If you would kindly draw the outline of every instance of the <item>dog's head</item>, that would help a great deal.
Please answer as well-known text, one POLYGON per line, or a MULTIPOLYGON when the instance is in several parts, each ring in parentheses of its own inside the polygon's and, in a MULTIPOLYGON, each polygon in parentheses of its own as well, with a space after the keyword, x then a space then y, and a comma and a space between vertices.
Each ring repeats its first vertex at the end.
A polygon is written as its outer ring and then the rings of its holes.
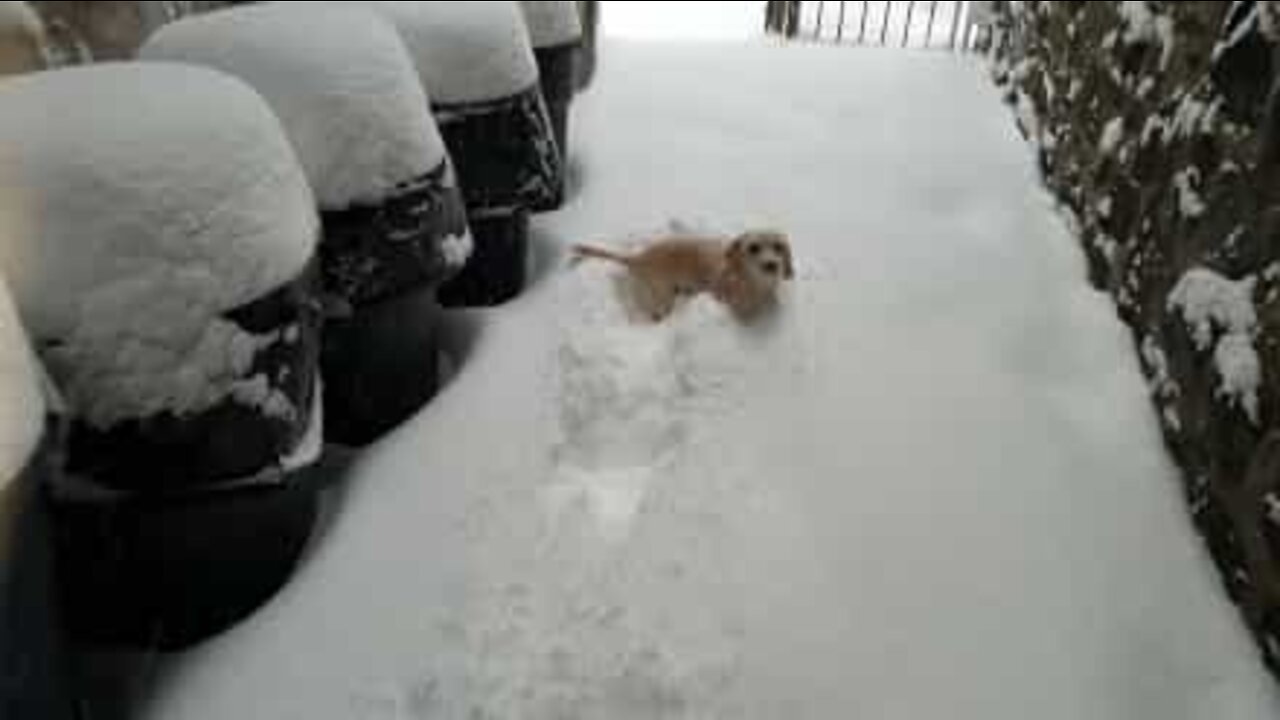
POLYGON ((783 232, 769 230, 756 230, 743 233, 733 240, 728 251, 729 261, 736 267, 754 279, 768 285, 775 285, 794 277, 793 263, 789 240, 783 232))

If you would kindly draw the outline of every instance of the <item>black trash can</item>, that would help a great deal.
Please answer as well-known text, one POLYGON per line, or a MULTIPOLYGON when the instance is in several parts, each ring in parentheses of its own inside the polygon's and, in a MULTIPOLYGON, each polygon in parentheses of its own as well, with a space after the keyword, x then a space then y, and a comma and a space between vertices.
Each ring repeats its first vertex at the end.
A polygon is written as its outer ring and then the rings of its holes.
POLYGON ((48 413, 39 372, 5 288, 0 284, 0 440, 0 679, 0 718, 74 719, 77 695, 70 679, 70 661, 53 579, 53 557, 47 508, 41 501, 41 490, 54 466, 58 434, 48 413))
POLYGON ((314 493, 289 478, 319 456, 318 367, 320 318, 316 248, 319 229, 311 193, 278 122, 253 90, 229 76, 186 65, 114 64, 63 70, 11 80, 0 86, 0 160, 10 192, 0 231, 5 258, 40 257, 42 262, 3 268, 12 282, 15 300, 39 354, 66 401, 67 454, 50 488, 57 574, 71 630, 78 640, 137 648, 176 647, 216 633, 266 600, 288 577, 310 533, 315 513, 314 493))
POLYGON ((549 117, 541 92, 536 64, 521 11, 515 2, 445 2, 371 3, 395 24, 406 44, 430 96, 431 108, 459 176, 475 247, 473 255, 459 275, 442 287, 439 297, 445 307, 498 305, 518 295, 524 287, 528 257, 528 212, 554 202, 561 191, 563 174, 549 117))
MULTIPOLYGON (((523 9, 538 67, 541 87, 553 128, 562 165, 566 162, 568 154, 568 132, 570 107, 577 88, 578 63, 583 61, 583 35, 578 3, 573 0, 522 0, 521 5, 523 9)), ((557 208, 563 201, 563 183, 554 201, 535 210, 548 210, 557 208)))
POLYGON ((460 189, 413 62, 393 26, 377 13, 362 7, 282 3, 230 9, 183 20, 163 28, 142 48, 142 58, 202 64, 234 75, 255 88, 279 115, 315 192, 324 230, 319 253, 324 288, 333 310, 323 337, 322 367, 327 440, 346 445, 367 445, 418 411, 438 390, 436 327, 439 312, 434 296, 442 283, 460 270, 472 247, 460 189))

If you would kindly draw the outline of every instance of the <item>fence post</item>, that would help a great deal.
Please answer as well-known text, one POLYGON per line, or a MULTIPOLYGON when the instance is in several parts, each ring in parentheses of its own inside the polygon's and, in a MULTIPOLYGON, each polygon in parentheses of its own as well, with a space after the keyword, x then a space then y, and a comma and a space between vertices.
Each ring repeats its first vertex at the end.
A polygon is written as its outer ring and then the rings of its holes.
POLYGON ((787 0, 786 4, 786 24, 785 35, 789 38, 793 38, 797 36, 800 28, 801 8, 801 0, 787 0))
POLYGON ((915 1, 913 0, 908 4, 906 19, 904 26, 904 30, 902 43, 902 47, 907 47, 909 40, 911 25, 913 18, 915 1))
POLYGON ((964 4, 963 0, 956 0, 955 5, 956 5, 952 21, 952 25, 950 37, 950 49, 955 50, 957 46, 957 39, 961 18, 964 8, 964 4))
POLYGON ((926 49, 930 48, 938 4, 938 0, 931 0, 930 7, 929 17, 924 45, 926 49))

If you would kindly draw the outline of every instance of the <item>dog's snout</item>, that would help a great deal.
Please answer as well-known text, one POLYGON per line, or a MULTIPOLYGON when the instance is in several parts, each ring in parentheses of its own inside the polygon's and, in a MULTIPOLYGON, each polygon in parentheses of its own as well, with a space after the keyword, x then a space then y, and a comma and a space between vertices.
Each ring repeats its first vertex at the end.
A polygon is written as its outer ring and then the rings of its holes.
POLYGON ((772 261, 767 261, 762 264, 762 266, 765 272, 771 275, 779 274, 781 267, 779 263, 772 261))

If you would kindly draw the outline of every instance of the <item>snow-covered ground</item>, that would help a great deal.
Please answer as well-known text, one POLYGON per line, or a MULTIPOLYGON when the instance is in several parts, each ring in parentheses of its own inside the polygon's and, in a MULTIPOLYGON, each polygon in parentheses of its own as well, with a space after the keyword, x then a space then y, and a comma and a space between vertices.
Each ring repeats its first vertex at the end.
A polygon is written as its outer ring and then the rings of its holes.
POLYGON ((765 3, 759 0, 690 0, 655 2, 651 0, 603 0, 599 9, 603 33, 607 36, 630 39, 659 40, 740 41, 763 34, 765 3))
POLYGON ((1106 298, 1088 289, 1078 248, 1038 187, 1029 154, 980 68, 950 56, 767 46, 609 44, 594 89, 577 104, 574 137, 583 189, 566 210, 540 220, 539 235, 558 241, 620 242, 670 221, 725 229, 765 222, 791 231, 799 274, 782 313, 756 329, 736 328, 715 305, 697 300, 662 327, 629 325, 617 310, 606 265, 559 266, 517 303, 486 314, 470 359, 437 403, 355 463, 331 524, 283 595, 243 625, 170 664, 146 716, 158 720, 253 718, 325 720, 732 718, 980 718, 984 720, 1176 720, 1275 718, 1278 699, 1192 531, 1127 339, 1106 298))

